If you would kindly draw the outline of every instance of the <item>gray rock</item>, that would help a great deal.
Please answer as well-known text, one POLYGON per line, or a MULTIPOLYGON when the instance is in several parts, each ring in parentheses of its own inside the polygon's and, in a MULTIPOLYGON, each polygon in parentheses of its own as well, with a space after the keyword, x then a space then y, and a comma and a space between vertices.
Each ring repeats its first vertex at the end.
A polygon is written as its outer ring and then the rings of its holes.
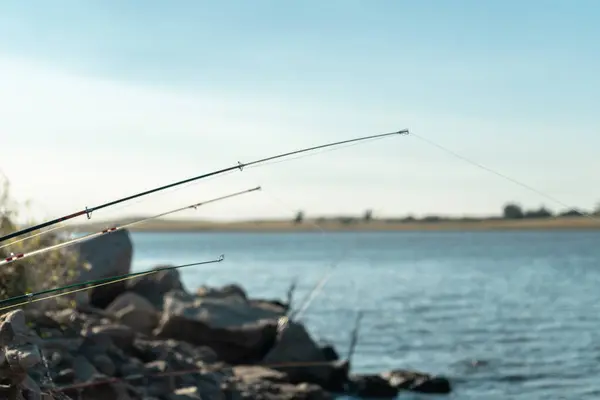
POLYGON ((159 271, 152 274, 143 276, 127 282, 127 289, 149 300, 156 308, 161 309, 163 305, 163 296, 167 293, 173 291, 184 291, 184 287, 180 279, 179 270, 160 270, 161 269, 167 266, 163 265, 152 268, 159 271))
POLYGON ((271 347, 275 339, 277 324, 273 321, 261 321, 239 327, 226 328, 213 328, 202 322, 182 316, 164 313, 159 325, 154 331, 154 335, 158 338, 171 338, 187 342, 199 346, 207 346, 213 349, 220 359, 230 364, 249 363, 256 362, 263 358, 271 347))
POLYGON ((214 363, 218 361, 218 357, 216 353, 210 347, 204 346, 194 346, 188 343, 183 341, 178 341, 170 339, 163 341, 164 345, 171 349, 184 355, 191 360, 191 363, 198 364, 214 363))
POLYGON ((5 351, 5 357, 12 370, 26 371, 41 363, 42 361, 42 356, 38 347, 35 345, 29 344, 31 345, 23 345, 13 348, 7 348, 5 351))
POLYGON ((398 393, 398 389, 393 386, 385 379, 378 375, 350 375, 349 387, 352 394, 360 398, 395 398, 398 393))
POLYGON ((234 367, 234 378, 235 386, 239 389, 242 399, 270 400, 281 399, 287 400, 298 399, 330 400, 334 397, 318 386, 313 384, 304 383, 296 385, 286 382, 286 374, 266 368, 253 366, 251 367, 234 367))
POLYGON ((278 332, 275 344, 262 360, 262 363, 271 364, 300 362, 307 363, 323 363, 323 365, 281 368, 290 378, 294 382, 310 382, 325 385, 329 382, 334 371, 333 365, 326 364, 328 361, 318 345, 310 336, 303 325, 288 320, 286 327, 278 332))
POLYGON ((61 326, 52 316, 53 314, 49 312, 45 312, 35 309, 27 308, 23 310, 24 314, 25 320, 33 324, 37 329, 42 328, 52 329, 56 329, 60 330, 61 326))
POLYGON ((52 351, 49 357, 46 357, 48 365, 49 368, 53 368, 64 362, 66 358, 59 352, 55 351, 52 351))
POLYGON ((239 300, 247 301, 248 299, 247 295, 243 288, 238 285, 234 284, 230 284, 224 286, 220 288, 215 288, 206 286, 202 286, 198 288, 196 293, 198 297, 203 297, 220 299, 224 299, 233 298, 239 300))
POLYGON ((119 311, 116 315, 119 323, 130 327, 137 332, 148 335, 151 334, 152 330, 158 325, 159 319, 159 313, 150 313, 144 310, 138 309, 131 305, 119 311))
POLYGON ((163 360, 159 360, 147 363, 143 366, 145 370, 144 375, 155 375, 149 380, 150 384, 147 389, 146 395, 157 396, 165 396, 170 393, 175 389, 175 380, 173 376, 161 377, 157 377, 156 374, 166 372, 170 369, 168 363, 163 360))
POLYGON ((118 370, 122 376, 133 376, 140 375, 145 372, 145 367, 143 363, 137 359, 133 358, 127 362, 119 366, 118 370))
POLYGON ((223 389, 222 389, 225 382, 225 374, 216 372, 206 373, 201 374, 198 378, 198 383, 199 393, 201 398, 210 399, 216 399, 224 397, 223 389))
POLYGON ((163 380, 157 381, 153 379, 147 387, 145 393, 147 396, 164 397, 173 391, 174 386, 170 385, 168 381, 163 380))
POLYGON ((84 400, 132 400, 131 396, 128 393, 128 386, 122 383, 115 383, 111 384, 107 384, 94 386, 86 388, 81 392, 81 398, 84 400))
POLYGON ((126 349, 131 347, 135 338, 135 332, 129 327, 124 325, 114 324, 108 324, 104 325, 96 326, 91 329, 91 333, 97 335, 104 335, 110 338, 115 345, 123 349, 126 349))
POLYGON ((450 382, 445 377, 438 377, 419 372, 398 369, 380 374, 380 377, 388 382, 393 387, 398 390, 406 390, 423 393, 434 394, 448 394, 452 390, 450 382))
POLYGON ((95 354, 105 354, 116 348, 111 336, 103 332, 102 326, 97 326, 83 331, 80 333, 84 336, 84 340, 77 352, 86 356, 91 359, 95 354), (93 328, 98 328, 95 332, 93 328))
POLYGON ((236 327, 266 319, 275 320, 283 315, 281 311, 266 308, 259 305, 254 305, 250 304, 244 299, 238 297, 216 298, 200 298, 180 292, 171 292, 164 296, 164 310, 163 315, 179 315, 202 322, 214 328, 223 328, 236 327))
POLYGON ((4 326, 6 338, 10 338, 10 345, 18 345, 31 343, 34 344, 40 344, 41 340, 27 325, 24 312, 19 309, 17 309, 2 316, 1 318, 7 325, 4 326), (10 335, 8 326, 10 326, 10 330, 12 330, 12 336, 10 335))
POLYGON ((285 383, 289 382, 288 378, 286 374, 277 370, 259 366, 236 366, 232 368, 232 370, 235 377, 244 382, 250 383, 262 381, 285 383))
POLYGON ((24 333, 28 330, 26 322, 25 314, 22 309, 18 309, 13 311, 9 312, 3 316, 4 321, 10 323, 15 334, 24 333))
POLYGON ((202 398, 199 391, 197 387, 188 387, 184 388, 177 389, 174 393, 169 395, 168 398, 170 400, 194 400, 196 399, 201 400, 202 398))
POLYGON ((24 389, 27 393, 27 400, 42 400, 42 391, 38 384, 28 375, 27 375, 21 384, 22 389, 24 389))
POLYGON ((98 370, 90 363, 86 357, 80 355, 76 356, 73 362, 73 369, 75 373, 75 379, 80 382, 86 382, 90 381, 99 375, 98 370))
MULTIPOLYGON (((79 254, 79 259, 81 264, 80 273, 77 280, 79 282, 128 274, 130 270, 133 251, 133 245, 128 231, 123 229, 88 240, 76 244, 73 249, 79 254), (90 264, 92 268, 86 268, 82 266, 86 263, 90 264)), ((120 294, 125 291, 126 286, 125 282, 118 282, 91 289, 90 303, 100 308, 104 308, 114 299, 120 294)))
POLYGON ((105 354, 98 354, 93 357, 92 363, 100 373, 104 374, 108 376, 113 376, 116 371, 116 367, 110 357, 105 354))
POLYGON ((48 350, 56 350, 60 352, 63 356, 67 353, 73 353, 77 351, 82 345, 84 343, 84 339, 80 337, 74 338, 52 338, 44 339, 41 343, 41 348, 48 350))
POLYGON ((13 340, 15 335, 10 322, 6 321, 4 321, 0 323, 0 346, 3 347, 9 345, 13 340))
POLYGON ((64 309, 52 312, 48 312, 47 314, 60 325, 68 325, 72 323, 76 319, 80 316, 76 309, 70 308, 66 308, 64 309))
POLYGON ((73 383, 76 377, 75 370, 71 368, 60 370, 53 379, 56 384, 68 384, 73 383))
POLYGON ((124 293, 119 296, 108 305, 105 311, 111 313, 116 313, 125 308, 132 305, 137 308, 145 310, 149 312, 157 312, 157 310, 148 299, 134 292, 129 291, 124 293))
POLYGON ((282 315, 286 313, 289 307, 285 304, 274 300, 254 299, 251 299, 247 301, 251 304, 249 305, 261 308, 266 310, 270 310, 275 313, 282 315))
POLYGON ((146 363, 144 366, 148 373, 164 372, 168 370, 168 365, 166 361, 162 360, 157 360, 155 361, 146 363))
POLYGON ((131 292, 126 292, 118 297, 107 307, 106 311, 111 312, 120 323, 130 327, 136 331, 141 333, 148 334, 157 326, 159 319, 158 310, 154 307, 150 301, 138 294, 131 292))

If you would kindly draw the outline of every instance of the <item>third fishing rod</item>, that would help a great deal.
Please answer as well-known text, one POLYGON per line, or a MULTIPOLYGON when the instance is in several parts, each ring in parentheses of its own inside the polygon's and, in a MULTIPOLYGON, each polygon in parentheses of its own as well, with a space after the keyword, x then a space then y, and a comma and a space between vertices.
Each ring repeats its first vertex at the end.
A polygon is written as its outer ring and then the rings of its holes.
POLYGON ((373 139, 381 138, 393 135, 405 135, 410 132, 406 129, 395 132, 367 136, 315 146, 276 155, 245 163, 239 162, 232 166, 218 170, 152 189, 112 201, 93 207, 84 209, 76 212, 26 228, 10 233, 0 237, 1 242, 47 227, 84 215, 90 219, 92 212, 153 193, 191 182, 202 179, 221 174, 238 169, 242 170, 245 167, 260 164, 277 159, 293 155, 335 146, 373 139))

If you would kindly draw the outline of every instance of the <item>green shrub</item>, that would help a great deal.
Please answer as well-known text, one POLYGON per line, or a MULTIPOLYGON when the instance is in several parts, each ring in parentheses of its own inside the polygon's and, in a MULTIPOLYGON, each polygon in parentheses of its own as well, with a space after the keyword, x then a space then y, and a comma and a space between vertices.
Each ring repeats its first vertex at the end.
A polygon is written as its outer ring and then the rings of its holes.
MULTIPOLYGON (((78 255, 72 248, 67 247, 9 263, 0 268, 0 299, 6 299, 11 297, 57 287, 73 281, 77 277, 79 269, 78 255)), ((65 233, 65 229, 57 229, 53 231, 42 234, 23 241, 24 237, 35 235, 38 231, 0 243, 0 254, 2 258, 9 257, 12 253, 16 254, 28 252, 59 243, 68 239, 59 237, 58 232, 65 233)), ((27 204, 19 204, 10 197, 10 184, 6 179, 0 188, 0 234, 4 235, 15 231, 20 228, 17 223, 19 213, 27 204)), ((59 298, 58 303, 68 302, 70 300, 59 298)), ((27 225, 35 224, 31 220, 27 225)))

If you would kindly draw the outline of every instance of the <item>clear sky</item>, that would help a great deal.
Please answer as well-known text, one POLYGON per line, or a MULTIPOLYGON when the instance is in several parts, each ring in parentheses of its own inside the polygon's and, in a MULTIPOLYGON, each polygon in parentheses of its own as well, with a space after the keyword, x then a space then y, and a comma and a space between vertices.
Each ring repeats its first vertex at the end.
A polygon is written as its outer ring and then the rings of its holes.
MULTIPOLYGON (((38 216, 55 217, 152 187, 298 147, 407 128, 466 157, 529 184, 571 205, 589 208, 599 201, 600 141, 598 105, 600 101, 600 3, 595 1, 403 1, 399 0, 247 1, 62 0, 29 2, 5 0, 0 5, 0 167, 11 181, 15 197, 32 200, 38 216)), ((528 207, 562 208, 538 195, 463 162, 413 137, 395 137, 372 143, 236 173, 97 213, 99 218, 158 212, 261 184, 265 191, 223 202, 181 216, 230 219, 292 215, 299 208, 309 215, 357 213, 371 207, 376 215, 469 214, 498 213, 506 201, 515 200, 528 207)))

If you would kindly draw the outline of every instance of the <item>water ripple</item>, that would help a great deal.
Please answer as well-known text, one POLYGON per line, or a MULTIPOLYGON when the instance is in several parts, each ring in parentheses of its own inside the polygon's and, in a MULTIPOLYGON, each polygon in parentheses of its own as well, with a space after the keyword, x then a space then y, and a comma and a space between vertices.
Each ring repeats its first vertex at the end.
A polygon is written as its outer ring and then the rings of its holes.
POLYGON ((349 246, 353 246, 351 256, 344 259, 338 270, 304 316, 313 336, 327 338, 345 355, 358 309, 365 312, 352 365, 357 371, 372 372, 395 368, 411 368, 449 376, 456 390, 450 395, 421 397, 403 393, 401 399, 478 399, 501 400, 600 399, 600 292, 598 288, 600 281, 600 232, 500 232, 478 233, 443 232, 419 233, 400 232, 396 233, 297 234, 134 234, 135 268, 142 269, 154 262, 175 262, 201 258, 214 249, 227 255, 226 262, 218 266, 182 271, 185 284, 191 289, 202 284, 215 285, 239 282, 254 296, 283 298, 290 282, 300 276, 297 298, 302 298, 321 277, 328 265, 349 246))

